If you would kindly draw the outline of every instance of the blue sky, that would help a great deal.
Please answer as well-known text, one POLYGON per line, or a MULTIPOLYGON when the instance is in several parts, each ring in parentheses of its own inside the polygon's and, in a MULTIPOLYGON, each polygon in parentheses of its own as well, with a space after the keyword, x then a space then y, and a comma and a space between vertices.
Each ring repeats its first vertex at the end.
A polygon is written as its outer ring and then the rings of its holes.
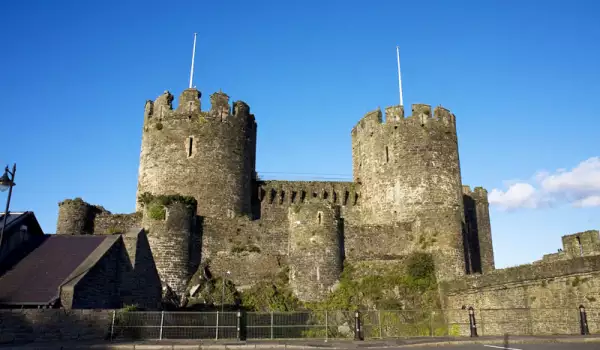
POLYGON ((441 104, 456 113, 463 184, 488 187, 492 203, 491 216, 497 267, 529 262, 560 248, 560 235, 600 227, 600 171, 597 102, 600 91, 600 24, 597 20, 600 4, 595 1, 323 1, 143 1, 22 1, 4 3, 0 18, 2 53, 0 57, 0 91, 3 146, 0 150, 0 163, 18 163, 12 210, 34 210, 45 231, 54 232, 59 200, 78 196, 115 212, 134 211, 144 103, 169 89, 176 96, 187 87, 193 32, 198 32, 195 84, 202 92, 205 107, 210 93, 220 90, 249 103, 258 120, 258 170, 265 178, 306 179, 323 175, 301 176, 292 173, 352 175, 350 130, 366 111, 398 103, 395 45, 401 46, 405 106, 414 103, 441 104))

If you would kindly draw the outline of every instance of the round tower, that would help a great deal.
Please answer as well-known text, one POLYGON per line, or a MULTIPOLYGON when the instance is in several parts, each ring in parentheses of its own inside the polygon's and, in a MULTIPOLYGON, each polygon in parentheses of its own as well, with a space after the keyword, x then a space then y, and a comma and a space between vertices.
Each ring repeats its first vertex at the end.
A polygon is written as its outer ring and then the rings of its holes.
POLYGON ((342 271, 342 253, 339 224, 340 213, 339 208, 328 203, 314 203, 295 204, 288 209, 289 233, 289 248, 290 284, 296 296, 303 301, 317 301, 323 299, 338 280, 342 271))
POLYGON ((198 215, 212 217, 231 217, 250 213, 253 175, 255 170, 256 132, 255 119, 246 103, 237 100, 230 109, 229 96, 220 92, 213 94, 210 98, 212 108, 208 111, 201 111, 200 97, 201 93, 195 89, 187 89, 180 96, 176 110, 172 107, 173 96, 167 91, 155 100, 146 102, 140 161, 138 183, 138 196, 146 192, 155 195, 180 194, 196 198, 199 204, 197 210, 198 215))
POLYGON ((454 115, 442 107, 436 107, 432 116, 430 105, 416 104, 412 106, 412 116, 404 118, 403 106, 390 107, 386 109, 386 121, 382 122, 382 114, 380 110, 368 113, 352 130, 353 173, 354 181, 361 184, 361 204, 364 224, 387 225, 400 222, 410 223, 414 233, 420 234, 422 242, 428 243, 424 250, 431 252, 436 260, 437 277, 442 280, 455 278, 465 273, 463 238, 463 221, 462 188, 455 119, 454 115))
POLYGON ((190 258, 190 252, 192 245, 193 233, 195 228, 196 208, 195 201, 185 201, 176 195, 172 197, 159 197, 143 204, 143 214, 142 225, 147 234, 149 244, 155 264, 163 286, 163 291, 167 287, 171 289, 178 298, 182 297, 188 282, 193 273, 190 258))
POLYGON ((56 234, 73 235, 94 234, 94 221, 96 213, 98 209, 79 198, 74 199, 66 199, 59 203, 59 210, 56 230, 56 234))

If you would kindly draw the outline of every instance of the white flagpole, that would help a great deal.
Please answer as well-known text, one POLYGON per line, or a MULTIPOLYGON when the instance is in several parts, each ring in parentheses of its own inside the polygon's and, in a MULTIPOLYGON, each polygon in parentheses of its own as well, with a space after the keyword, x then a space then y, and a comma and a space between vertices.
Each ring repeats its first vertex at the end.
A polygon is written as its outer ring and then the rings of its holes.
POLYGON ((399 89, 400 105, 403 106, 403 102, 402 83, 401 78, 400 61, 399 50, 399 46, 397 46, 397 57, 398 73, 399 89))
POLYGON ((196 43, 196 37, 197 33, 194 33, 193 51, 192 55, 191 70, 190 75, 189 86, 190 90, 193 86, 192 84, 193 80, 194 64, 195 55, 196 43))

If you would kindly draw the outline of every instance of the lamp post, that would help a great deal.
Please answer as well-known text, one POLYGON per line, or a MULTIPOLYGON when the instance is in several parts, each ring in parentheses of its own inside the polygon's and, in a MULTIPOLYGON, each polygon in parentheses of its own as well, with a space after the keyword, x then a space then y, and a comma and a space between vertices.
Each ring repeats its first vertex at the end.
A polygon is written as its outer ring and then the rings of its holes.
MULTIPOLYGON (((227 280, 223 279, 222 286, 222 292, 221 309, 221 313, 223 313, 224 309, 224 300, 225 282, 227 280)), ((227 276, 229 276, 231 272, 229 271, 226 272, 227 276)))
POLYGON ((5 171, 0 180, 0 191, 3 192, 7 190, 9 191, 8 194, 4 216, 3 218, 2 231, 0 231, 0 250, 3 242, 3 238, 7 220, 9 213, 9 209, 12 192, 12 187, 16 185, 14 181, 16 170, 16 163, 12 166, 12 171, 9 170, 8 166, 5 167, 5 171))

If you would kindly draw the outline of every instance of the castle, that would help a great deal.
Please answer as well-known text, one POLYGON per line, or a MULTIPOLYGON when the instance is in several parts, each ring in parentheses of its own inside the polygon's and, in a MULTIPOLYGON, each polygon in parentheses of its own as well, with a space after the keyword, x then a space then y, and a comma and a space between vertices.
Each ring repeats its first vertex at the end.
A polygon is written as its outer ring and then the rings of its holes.
POLYGON ((131 214, 113 214, 103 208, 78 200, 66 200, 60 204, 56 233, 60 235, 90 235, 123 234, 134 228, 137 235, 144 233, 163 289, 180 301, 193 295, 197 289, 192 277, 208 273, 233 281, 238 289, 249 288, 258 281, 269 280, 285 271, 294 294, 302 301, 321 301, 337 284, 345 262, 368 270, 377 265, 401 264, 413 251, 431 253, 445 306, 457 308, 469 304, 479 307, 531 307, 537 297, 538 305, 592 303, 590 295, 599 292, 600 246, 597 230, 563 237, 566 252, 546 256, 539 262, 509 269, 495 270, 487 195, 485 188, 462 185, 455 117, 448 109, 421 104, 412 105, 412 116, 405 116, 403 106, 385 108, 385 121, 379 109, 366 114, 352 129, 353 182, 289 181, 261 181, 255 171, 257 124, 248 104, 238 101, 231 103, 226 93, 218 92, 210 96, 210 109, 202 110, 199 90, 190 88, 181 93, 177 106, 173 106, 173 95, 168 92, 145 104, 137 194, 136 212, 131 214), (555 293, 538 299, 540 280, 546 285, 556 279, 571 279, 587 275, 590 287, 574 294, 557 284, 555 293))
POLYGON ((173 95, 167 92, 145 105, 137 194, 190 196, 196 199, 197 205, 186 205, 175 201, 167 205, 164 215, 152 215, 153 206, 137 201, 137 214, 115 216, 101 208, 78 201, 65 201, 60 206, 56 233, 72 235, 118 233, 139 226, 147 231, 149 243, 162 283, 181 297, 190 289, 189 280, 205 260, 210 261, 210 273, 222 276, 229 270, 229 278, 242 289, 256 281, 272 278, 285 266, 289 267, 290 284, 297 297, 305 301, 319 300, 329 292, 339 278, 344 262, 377 261, 400 261, 413 251, 430 252, 434 256, 438 280, 451 280, 466 274, 487 272, 495 269, 486 190, 478 186, 472 191, 461 183, 461 178, 455 116, 445 108, 418 104, 412 106, 412 116, 404 117, 403 105, 385 109, 385 122, 380 109, 369 113, 352 128, 353 182, 260 181, 255 170, 257 124, 249 106, 241 101, 231 102, 226 94, 218 92, 210 96, 210 109, 204 112, 201 107, 201 92, 192 88, 181 92, 177 106, 173 106, 173 95))

